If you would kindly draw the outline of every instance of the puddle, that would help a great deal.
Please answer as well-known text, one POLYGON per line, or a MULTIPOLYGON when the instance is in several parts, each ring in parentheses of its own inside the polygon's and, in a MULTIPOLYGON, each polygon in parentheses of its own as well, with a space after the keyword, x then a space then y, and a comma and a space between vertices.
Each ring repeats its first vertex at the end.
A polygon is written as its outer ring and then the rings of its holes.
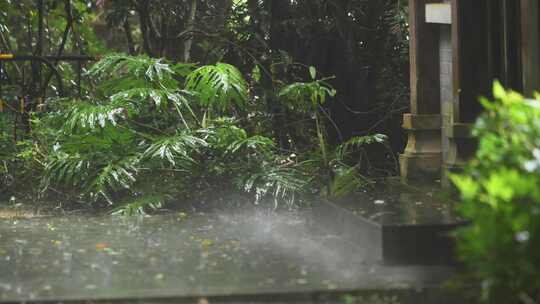
POLYGON ((324 233, 313 220, 309 209, 275 212, 252 207, 246 208, 223 208, 205 212, 179 212, 162 215, 139 217, 104 216, 100 217, 69 216, 27 219, 0 219, 0 300, 79 298, 99 298, 171 296, 324 290, 359 288, 389 288, 432 284, 441 280, 447 273, 438 268, 392 267, 366 263, 356 246, 369 246, 369 244, 352 244, 342 240, 338 236, 324 233))

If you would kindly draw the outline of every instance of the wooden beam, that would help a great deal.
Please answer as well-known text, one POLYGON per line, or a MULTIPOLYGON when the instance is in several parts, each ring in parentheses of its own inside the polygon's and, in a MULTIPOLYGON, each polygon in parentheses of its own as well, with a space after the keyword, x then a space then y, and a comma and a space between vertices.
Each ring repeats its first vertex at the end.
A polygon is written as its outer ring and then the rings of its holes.
POLYGON ((61 56, 54 55, 36 56, 38 55, 15 54, 0 54, 0 61, 29 61, 43 59, 53 61, 92 61, 99 60, 99 56, 77 55, 59 55, 61 56))

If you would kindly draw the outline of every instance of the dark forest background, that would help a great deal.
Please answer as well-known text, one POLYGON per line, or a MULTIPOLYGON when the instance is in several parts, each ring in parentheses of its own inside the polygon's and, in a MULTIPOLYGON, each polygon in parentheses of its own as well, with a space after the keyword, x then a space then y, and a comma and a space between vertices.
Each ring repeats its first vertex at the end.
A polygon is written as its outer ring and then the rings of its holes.
POLYGON ((335 142, 342 141, 354 135, 363 135, 376 132, 388 134, 396 152, 404 147, 404 138, 400 125, 402 113, 408 109, 408 37, 406 0, 306 0, 184 1, 118 0, 120 1, 101 1, 99 22, 94 25, 99 36, 106 38, 108 48, 134 53, 144 53, 154 56, 205 63, 224 61, 240 67, 245 73, 251 71, 255 64, 261 64, 272 73, 272 81, 288 81, 295 77, 295 64, 301 64, 316 67, 324 75, 337 77, 332 82, 338 93, 334 102, 328 103, 328 111, 338 127, 329 129, 335 142))

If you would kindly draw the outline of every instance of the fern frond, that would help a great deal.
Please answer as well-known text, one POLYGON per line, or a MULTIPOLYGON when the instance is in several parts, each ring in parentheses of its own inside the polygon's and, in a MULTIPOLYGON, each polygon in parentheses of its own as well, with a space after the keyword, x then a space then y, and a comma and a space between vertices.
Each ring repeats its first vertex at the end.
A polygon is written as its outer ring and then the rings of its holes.
POLYGON ((383 134, 372 134, 374 135, 362 136, 357 136, 353 137, 346 142, 345 145, 352 147, 360 147, 363 145, 367 145, 371 144, 378 143, 382 144, 387 142, 389 137, 383 134))
POLYGON ((307 179, 296 169, 289 167, 270 165, 262 166, 260 171, 247 178, 244 184, 244 192, 255 192, 256 203, 258 203, 265 197, 269 195, 273 197, 276 207, 281 199, 290 205, 294 203, 296 194, 301 193, 307 184, 307 179))
POLYGON ((295 111, 307 113, 318 111, 318 106, 324 104, 326 101, 327 96, 335 96, 336 91, 325 83, 320 81, 307 82, 309 83, 299 82, 293 83, 284 87, 279 91, 278 96, 284 101, 286 106, 295 111))
POLYGON ((223 111, 230 107, 233 103, 240 107, 244 108, 248 98, 248 93, 247 84, 239 70, 235 67, 231 65, 223 63, 218 63, 215 65, 209 65, 198 68, 187 76, 186 81, 186 89, 191 90, 197 93, 203 106, 217 109, 223 111))
POLYGON ((176 63, 170 66, 170 67, 174 72, 177 75, 184 78, 186 77, 197 68, 197 64, 191 63, 186 63, 182 62, 180 63, 176 63))
POLYGON ((157 158, 167 160, 172 166, 176 166, 178 160, 186 162, 193 163, 196 161, 189 155, 194 151, 198 151, 199 149, 208 145, 206 141, 198 137, 185 133, 162 138, 157 140, 149 146, 143 154, 144 158, 157 158))
POLYGON ((242 141, 248 138, 247 132, 243 129, 233 124, 235 122, 224 120, 215 122, 218 123, 198 132, 203 131, 206 137, 207 142, 210 144, 213 149, 220 150, 227 153, 228 148, 234 143, 238 141, 242 141))
POLYGON ((135 103, 138 107, 142 103, 147 101, 151 101, 155 104, 157 108, 161 108, 162 105, 166 103, 168 90, 144 87, 142 88, 133 88, 119 92, 110 96, 111 103, 124 102, 130 102, 135 103))
POLYGON ((108 163, 100 169, 99 169, 88 189, 96 193, 102 195, 111 205, 113 203, 109 196, 109 193, 121 189, 130 189, 132 184, 136 181, 135 177, 138 172, 137 164, 139 163, 139 157, 130 157, 117 161, 108 163))
POLYGON ((188 114, 195 118, 195 114, 190 105, 189 97, 194 96, 191 92, 183 90, 171 90, 166 88, 136 87, 113 94, 110 98, 111 104, 131 104, 140 109, 145 109, 152 103, 159 112, 168 112, 172 107, 187 126, 187 121, 183 118, 188 114), (185 110, 189 113, 184 113, 185 110))
POLYGON ((99 88, 105 95, 109 95, 135 88, 153 88, 166 89, 174 91, 179 89, 178 77, 184 77, 188 72, 193 70, 194 65, 180 63, 172 65, 164 59, 152 58, 143 55, 139 56, 132 56, 121 54, 112 54, 103 58, 98 62, 89 70, 88 74, 94 78, 99 80, 99 88))
POLYGON ((267 154, 272 152, 275 147, 275 144, 273 140, 269 138, 264 136, 260 136, 256 135, 251 137, 245 138, 240 139, 233 142, 227 147, 227 153, 234 154, 244 148, 254 152, 267 154))
POLYGON ((69 155, 65 153, 55 153, 47 163, 45 169, 44 177, 42 181, 43 190, 45 189, 52 183, 75 187, 74 186, 82 186, 88 177, 91 170, 91 163, 79 155, 69 155))
POLYGON ((381 134, 372 134, 374 135, 360 136, 356 136, 351 138, 347 141, 337 147, 337 154, 342 156, 346 154, 350 149, 358 149, 364 146, 374 144, 386 144, 388 141, 388 136, 381 134))
POLYGON ((352 192, 369 183, 369 180, 363 176, 359 173, 356 167, 343 165, 334 170, 334 177, 330 186, 330 196, 337 198, 342 197, 352 192))
POLYGON ((117 125, 118 121, 126 118, 126 108, 120 105, 114 104, 104 104, 106 105, 93 104, 81 101, 73 106, 70 112, 68 113, 67 118, 64 124, 64 129, 69 132, 72 133, 78 129, 88 130, 89 129, 104 128, 109 124, 115 126, 117 125))
MULTIPOLYGON (((174 73, 169 64, 162 59, 156 58, 152 58, 143 55, 137 56, 131 56, 123 54, 111 54, 104 57, 94 65, 92 67, 88 72, 89 76, 99 77, 104 76, 111 77, 109 76, 129 75, 132 77, 141 78, 145 78, 150 81, 160 81, 169 77, 174 73)), ((175 69, 179 69, 178 65, 175 69)))
POLYGON ((147 214, 147 211, 155 211, 163 207, 164 201, 164 197, 159 195, 147 195, 135 199, 132 201, 114 209, 111 213, 113 215, 131 216, 136 215, 143 215, 147 214))

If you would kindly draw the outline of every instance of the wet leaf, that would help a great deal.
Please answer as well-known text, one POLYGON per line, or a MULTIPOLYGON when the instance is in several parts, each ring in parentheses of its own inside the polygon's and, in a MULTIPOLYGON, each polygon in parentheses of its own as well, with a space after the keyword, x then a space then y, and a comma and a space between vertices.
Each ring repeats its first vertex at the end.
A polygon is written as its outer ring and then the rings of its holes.
POLYGON ((310 75, 313 80, 315 80, 317 73, 316 68, 312 66, 310 66, 309 69, 310 75))
POLYGON ((201 241, 201 246, 206 249, 212 246, 213 244, 214 246, 214 241, 209 239, 205 239, 201 241))
POLYGON ((96 250, 98 251, 102 251, 108 248, 108 245, 105 243, 97 243, 95 246, 96 250))
POLYGON ((198 304, 209 304, 209 302, 206 298, 202 298, 198 300, 198 304))

